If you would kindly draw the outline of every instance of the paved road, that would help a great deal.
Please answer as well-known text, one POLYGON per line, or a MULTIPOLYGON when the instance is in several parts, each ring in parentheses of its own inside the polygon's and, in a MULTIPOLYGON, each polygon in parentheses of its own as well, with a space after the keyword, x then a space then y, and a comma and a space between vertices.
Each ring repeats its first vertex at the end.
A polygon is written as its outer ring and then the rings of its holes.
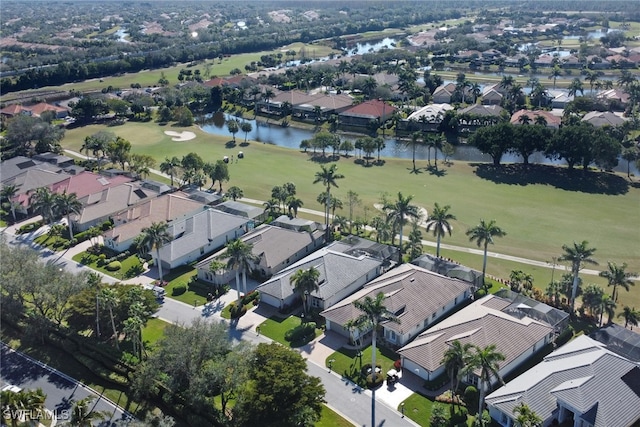
POLYGON ((41 388, 46 396, 45 407, 54 411, 59 422, 69 421, 73 403, 90 396, 95 398, 92 410, 103 412, 107 418, 99 425, 109 425, 113 422, 126 418, 130 419, 131 415, 127 413, 112 402, 101 396, 96 392, 64 374, 51 368, 44 364, 35 360, 24 354, 11 349, 3 343, 0 343, 0 354, 2 362, 0 369, 0 376, 2 385, 10 384, 23 389, 34 389, 41 388))

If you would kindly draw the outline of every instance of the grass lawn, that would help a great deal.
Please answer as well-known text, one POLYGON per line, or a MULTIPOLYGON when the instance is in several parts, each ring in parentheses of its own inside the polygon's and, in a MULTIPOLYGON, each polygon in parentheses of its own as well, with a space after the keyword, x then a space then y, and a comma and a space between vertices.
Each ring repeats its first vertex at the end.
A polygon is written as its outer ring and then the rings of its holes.
MULTIPOLYGON (((299 347, 308 343, 311 339, 304 342, 290 342, 285 339, 286 332, 301 325, 301 320, 298 316, 291 315, 290 317, 284 318, 273 316, 263 322, 259 325, 260 329, 260 333, 287 347, 299 347)), ((316 328, 314 338, 320 335, 322 330, 316 328)))
POLYGON ((105 268, 107 266, 98 266, 98 261, 99 259, 97 255, 90 254, 85 251, 72 256, 72 259, 77 262, 115 278, 119 280, 125 280, 137 276, 142 270, 142 265, 137 255, 132 255, 120 261, 121 265, 120 269, 116 271, 110 271, 105 268))
MULTIPOLYGON (((364 378, 360 376, 360 371, 361 367, 367 364, 371 364, 372 346, 369 346, 362 351, 362 356, 358 358, 356 350, 342 348, 330 355, 325 362, 325 366, 329 367, 329 360, 333 360, 332 365, 332 370, 348 378, 362 386, 365 384, 364 378)), ((393 368, 394 361, 399 358, 396 353, 389 349, 378 345, 376 349, 376 365, 381 365, 381 374, 386 376, 386 372, 393 368)))
POLYGON ((449 413, 451 405, 445 403, 435 402, 417 393, 414 393, 397 407, 398 411, 402 411, 402 404, 404 404, 404 413, 406 417, 412 420, 421 426, 426 427, 430 427, 430 419, 434 406, 441 406, 445 408, 447 413, 449 413))
POLYGON ((173 299, 195 306, 206 303, 206 293, 199 289, 194 290, 190 289, 188 285, 192 277, 197 275, 197 270, 191 266, 183 266, 172 270, 172 271, 164 276, 164 280, 169 283, 165 286, 166 296, 173 299))
POLYGON ((34 239, 34 242, 45 247, 54 251, 58 251, 63 249, 63 244, 69 242, 68 238, 67 240, 59 236, 52 236, 48 234, 43 234, 34 239))
POLYGON ((354 425, 343 418, 334 411, 325 405, 323 405, 321 415, 320 421, 315 424, 315 427, 351 427, 354 425))
POLYGON ((146 325, 142 331, 142 337, 143 341, 147 347, 149 351, 149 347, 153 347, 164 335, 164 330, 171 324, 169 323, 157 318, 152 318, 147 321, 146 325))

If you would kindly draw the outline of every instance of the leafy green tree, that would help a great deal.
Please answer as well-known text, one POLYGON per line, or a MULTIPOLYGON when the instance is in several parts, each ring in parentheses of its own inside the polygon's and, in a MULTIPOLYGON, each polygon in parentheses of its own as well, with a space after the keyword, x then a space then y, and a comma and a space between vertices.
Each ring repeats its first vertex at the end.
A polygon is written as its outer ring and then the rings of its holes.
POLYGON ((217 160, 213 165, 213 166, 209 172, 209 176, 212 180, 212 185, 217 181, 219 185, 219 192, 222 193, 222 186, 223 182, 228 182, 230 178, 228 164, 221 160, 217 160))
POLYGON ((244 132, 245 134, 245 144, 247 140, 248 133, 252 131, 253 128, 251 123, 246 121, 243 121, 240 126, 240 130, 244 132))
POLYGON ((320 288, 319 283, 320 271, 314 267, 310 267, 309 269, 298 269, 291 278, 291 283, 294 289, 300 296, 303 303, 303 308, 305 315, 307 314, 309 309, 308 298, 311 293, 319 291, 320 288))
POLYGON ((525 403, 522 403, 513 409, 513 412, 516 416, 515 423, 520 427, 539 427, 543 425, 544 420, 539 416, 525 403))
POLYGON ((149 226, 141 230, 142 239, 141 240, 141 246, 148 248, 148 250, 156 250, 156 258, 159 274, 159 280, 163 281, 162 261, 160 257, 160 248, 171 241, 173 238, 168 231, 169 226, 167 222, 154 222, 149 226))
POLYGON ((579 243, 574 242, 573 246, 563 245, 564 254, 558 258, 558 261, 566 261, 571 263, 571 270, 573 278, 572 292, 570 300, 571 313, 574 313, 575 307, 575 300, 577 296, 579 276, 579 272, 583 267, 584 264, 598 265, 597 263, 592 257, 596 250, 595 248, 588 248, 588 243, 586 240, 579 243))
POLYGON ((240 198, 244 197, 244 195, 243 190, 236 186, 231 186, 227 191, 226 195, 229 197, 234 201, 235 201, 240 198))
POLYGON ((344 175, 337 173, 337 164, 334 163, 329 166, 321 165, 321 171, 316 172, 313 184, 320 183, 326 187, 327 200, 325 206, 325 222, 327 237, 328 240, 330 234, 329 219, 331 195, 331 187, 339 188, 336 181, 344 178, 344 175))
POLYGON ((480 370, 479 378, 480 380, 480 393, 478 411, 478 417, 481 417, 483 413, 485 394, 491 387, 492 383, 492 378, 496 378, 502 384, 502 380, 499 373, 500 367, 498 363, 506 359, 505 355, 497 351, 496 345, 492 344, 482 348, 473 345, 472 353, 467 362, 467 364, 463 370, 463 374, 471 374, 478 369, 480 370))
MULTIPOLYGON (((537 125, 532 126, 518 126, 514 127, 513 135, 514 137, 512 149, 523 157, 523 164, 528 165, 529 163, 529 157, 536 152, 545 149, 545 141, 547 141, 553 136, 551 130, 545 126, 537 125)), ((520 117, 527 117, 526 114, 520 117)))
POLYGON ((14 222, 16 222, 16 215, 15 211, 16 207, 16 202, 13 201, 13 199, 18 192, 18 186, 9 184, 11 185, 4 185, 0 190, 0 200, 6 202, 9 206, 14 222))
POLYGON ((623 288, 628 292, 630 286, 635 286, 635 282, 631 279, 639 274, 626 271, 627 265, 625 262, 620 266, 613 262, 608 262, 608 270, 602 271, 598 275, 607 279, 607 285, 613 287, 611 298, 617 303, 618 297, 617 287, 619 286, 623 288))
POLYGON ((249 364, 248 379, 238 394, 233 412, 233 418, 239 427, 246 427, 259 425, 266 427, 311 427, 319 421, 325 394, 325 390, 319 378, 310 376, 306 373, 307 369, 306 362, 299 354, 276 343, 258 345, 253 354, 253 359, 249 364))
POLYGON ((402 247, 403 228, 409 219, 417 220, 421 217, 417 206, 410 204, 414 196, 403 196, 401 192, 398 192, 398 198, 394 201, 388 201, 383 204, 383 210, 391 221, 393 225, 393 229, 399 233, 399 242, 398 247, 399 251, 398 258, 398 262, 402 263, 403 258, 402 257, 403 252, 402 247))
POLYGON ((232 134, 234 144, 236 141, 235 135, 240 129, 240 127, 238 121, 234 119, 227 121, 227 127, 228 131, 232 134))
POLYGON ((246 277, 251 268, 253 263, 257 262, 257 257, 252 253, 253 245, 238 239, 231 241, 227 246, 226 255, 228 257, 227 266, 228 270, 235 270, 236 287, 238 296, 238 306, 240 306, 240 298, 241 300, 239 274, 242 272, 243 278, 243 291, 246 295, 247 290, 246 285, 246 277))
POLYGON ((449 213, 450 206, 448 205, 442 207, 436 202, 427 223, 426 229, 427 233, 433 230, 433 234, 437 239, 436 256, 440 257, 440 247, 441 237, 447 234, 451 235, 452 229, 450 221, 457 219, 453 214, 449 213))
POLYGON ((507 233, 496 225, 496 221, 494 220, 487 222, 481 218, 480 224, 468 230, 466 233, 470 241, 476 241, 478 247, 483 247, 483 260, 482 281, 485 292, 488 292, 485 279, 486 272, 487 254, 488 244, 494 244, 494 237, 504 237, 507 233))
MULTIPOLYGON (((377 330, 380 324, 384 322, 388 322, 401 323, 400 319, 387 309, 384 303, 385 297, 384 293, 380 292, 373 298, 367 295, 361 300, 357 300, 353 301, 353 306, 362 313, 355 320, 354 326, 361 330, 366 330, 370 329, 372 333, 372 384, 376 383, 377 330)), ((377 425, 375 421, 375 394, 372 394, 372 426, 377 425)))
POLYGON ((503 155, 512 148, 514 139, 514 126, 508 122, 503 122, 492 126, 482 127, 475 132, 469 139, 469 144, 474 146, 483 153, 490 155, 493 161, 493 166, 499 166, 503 155))
POLYGON ((429 424, 432 427, 446 427, 450 425, 450 422, 447 416, 446 409, 442 405, 434 404, 429 424))

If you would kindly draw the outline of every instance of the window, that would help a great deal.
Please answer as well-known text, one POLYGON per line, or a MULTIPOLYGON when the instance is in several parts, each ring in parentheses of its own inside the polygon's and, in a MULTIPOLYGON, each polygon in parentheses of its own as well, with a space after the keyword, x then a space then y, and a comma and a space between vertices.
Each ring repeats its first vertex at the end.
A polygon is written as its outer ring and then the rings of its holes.
POLYGON ((395 342, 396 340, 396 333, 392 330, 387 330, 387 339, 392 342, 395 342))
POLYGON ((436 317, 436 313, 433 313, 432 315, 432 319, 435 319, 436 317))

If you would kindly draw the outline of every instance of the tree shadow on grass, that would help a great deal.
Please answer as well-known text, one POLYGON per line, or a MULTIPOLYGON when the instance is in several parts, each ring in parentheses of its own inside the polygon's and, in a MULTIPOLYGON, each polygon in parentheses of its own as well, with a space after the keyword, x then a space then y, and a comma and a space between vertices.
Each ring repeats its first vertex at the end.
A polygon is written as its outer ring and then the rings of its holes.
POLYGON ((566 168, 546 165, 535 165, 511 164, 496 166, 489 164, 472 163, 471 165, 476 167, 475 173, 478 177, 498 183, 524 186, 534 184, 548 185, 568 191, 577 191, 586 193, 616 195, 626 194, 629 190, 629 184, 623 177, 607 172, 586 171, 579 169, 570 170, 566 168))
POLYGON ((441 177, 445 176, 447 173, 447 171, 443 169, 439 169, 438 167, 429 165, 426 169, 430 175, 434 176, 441 177))

